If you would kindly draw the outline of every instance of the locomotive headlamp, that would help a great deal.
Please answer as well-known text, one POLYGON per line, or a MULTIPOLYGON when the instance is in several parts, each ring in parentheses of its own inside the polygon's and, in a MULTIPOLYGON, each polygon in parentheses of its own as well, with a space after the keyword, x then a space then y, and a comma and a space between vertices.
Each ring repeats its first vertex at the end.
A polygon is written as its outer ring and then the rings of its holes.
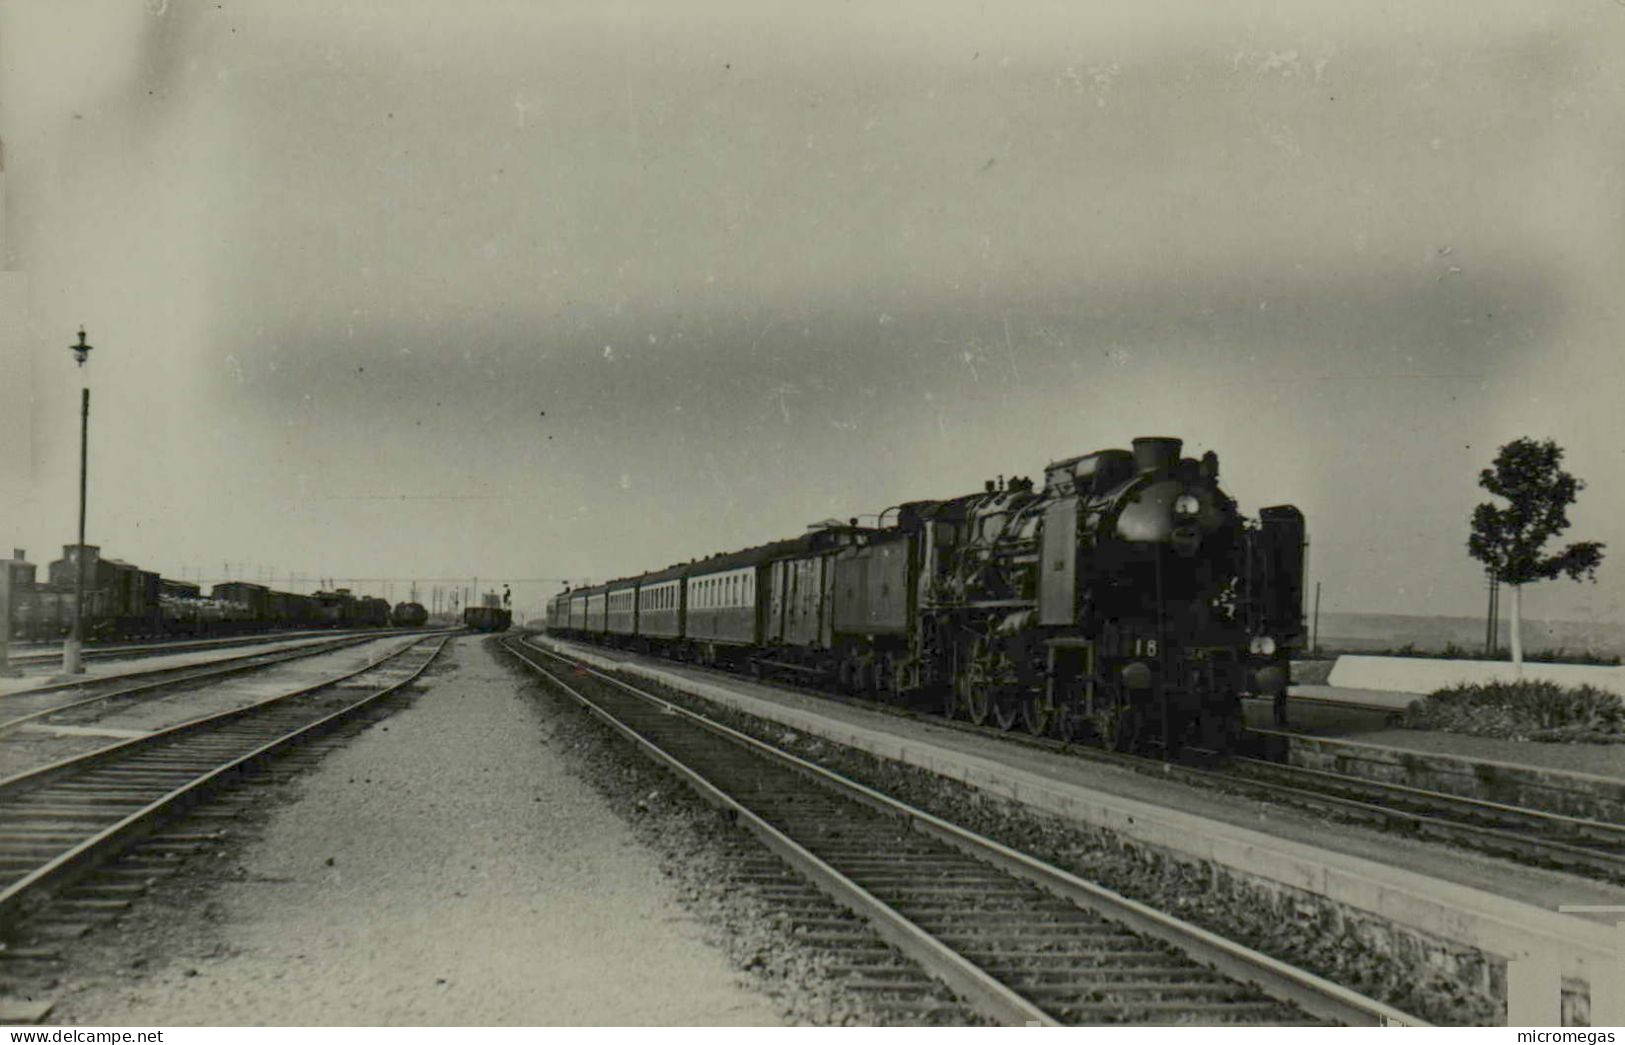
POLYGON ((1272 636, 1255 636, 1250 642, 1250 651, 1255 654, 1267 656, 1273 655, 1278 647, 1272 636))
POLYGON ((1197 515, 1201 508, 1200 500, 1192 494, 1182 494, 1173 501, 1173 510, 1176 515, 1188 517, 1197 515))

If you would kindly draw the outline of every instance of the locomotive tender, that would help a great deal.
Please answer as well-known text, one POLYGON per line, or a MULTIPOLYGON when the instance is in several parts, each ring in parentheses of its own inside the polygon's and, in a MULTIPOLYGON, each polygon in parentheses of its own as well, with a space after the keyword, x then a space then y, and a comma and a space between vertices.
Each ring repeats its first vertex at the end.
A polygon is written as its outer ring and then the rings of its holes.
POLYGON ((1265 508, 1257 521, 1246 519, 1219 486, 1217 454, 1183 459, 1179 438, 1133 439, 1133 450, 1110 449, 1053 462, 1040 488, 1030 478, 986 483, 984 491, 951 499, 901 504, 890 526, 824 525, 796 538, 559 594, 548 605, 549 632, 826 684, 892 703, 932 698, 947 715, 1069 739, 1088 734, 1117 749, 1228 748, 1239 725, 1242 695, 1283 696, 1289 680, 1289 650, 1303 641, 1303 515, 1291 505, 1265 508))

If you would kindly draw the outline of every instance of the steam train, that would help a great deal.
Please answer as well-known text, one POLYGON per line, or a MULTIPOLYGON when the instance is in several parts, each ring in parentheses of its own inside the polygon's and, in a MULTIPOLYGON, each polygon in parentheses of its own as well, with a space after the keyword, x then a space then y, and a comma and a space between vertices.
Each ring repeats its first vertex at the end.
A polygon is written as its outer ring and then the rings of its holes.
POLYGON ((1304 518, 1294 506, 1270 507, 1248 520, 1220 486, 1217 454, 1182 458, 1179 438, 1134 438, 1131 450, 1108 449, 1051 463, 1041 487, 1025 477, 988 482, 981 493, 898 505, 891 525, 822 524, 802 536, 555 595, 548 605, 547 628, 552 633, 791 678, 891 702, 935 701, 950 716, 1069 739, 1087 736, 1120 750, 1230 749, 1240 728, 1242 695, 1283 696, 1289 682, 1289 651, 1303 641, 1304 518))

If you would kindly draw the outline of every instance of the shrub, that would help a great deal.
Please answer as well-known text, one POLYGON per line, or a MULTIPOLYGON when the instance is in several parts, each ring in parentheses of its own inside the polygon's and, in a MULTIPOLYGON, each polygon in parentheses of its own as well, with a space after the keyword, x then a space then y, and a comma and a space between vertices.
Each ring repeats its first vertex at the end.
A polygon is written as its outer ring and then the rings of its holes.
POLYGON ((1441 690, 1409 704, 1401 723, 1407 727, 1524 740, 1602 742, 1625 742, 1625 703, 1618 695, 1589 685, 1566 687, 1544 679, 1459 685, 1441 690))

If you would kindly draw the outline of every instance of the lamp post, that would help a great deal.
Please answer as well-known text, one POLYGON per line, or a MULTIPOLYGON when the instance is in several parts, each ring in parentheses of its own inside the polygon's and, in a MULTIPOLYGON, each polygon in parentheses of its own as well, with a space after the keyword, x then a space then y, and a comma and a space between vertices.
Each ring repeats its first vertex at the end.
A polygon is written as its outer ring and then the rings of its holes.
MULTIPOLYGON (((72 629, 63 651, 63 673, 78 674, 84 671, 81 661, 83 634, 83 602, 85 591, 85 535, 87 468, 88 420, 90 405, 90 393, 88 384, 82 388, 81 409, 81 436, 78 537, 75 553, 75 593, 72 629)), ((78 334, 78 344, 69 346, 79 367, 84 367, 93 346, 86 344, 86 332, 81 328, 78 334)))

